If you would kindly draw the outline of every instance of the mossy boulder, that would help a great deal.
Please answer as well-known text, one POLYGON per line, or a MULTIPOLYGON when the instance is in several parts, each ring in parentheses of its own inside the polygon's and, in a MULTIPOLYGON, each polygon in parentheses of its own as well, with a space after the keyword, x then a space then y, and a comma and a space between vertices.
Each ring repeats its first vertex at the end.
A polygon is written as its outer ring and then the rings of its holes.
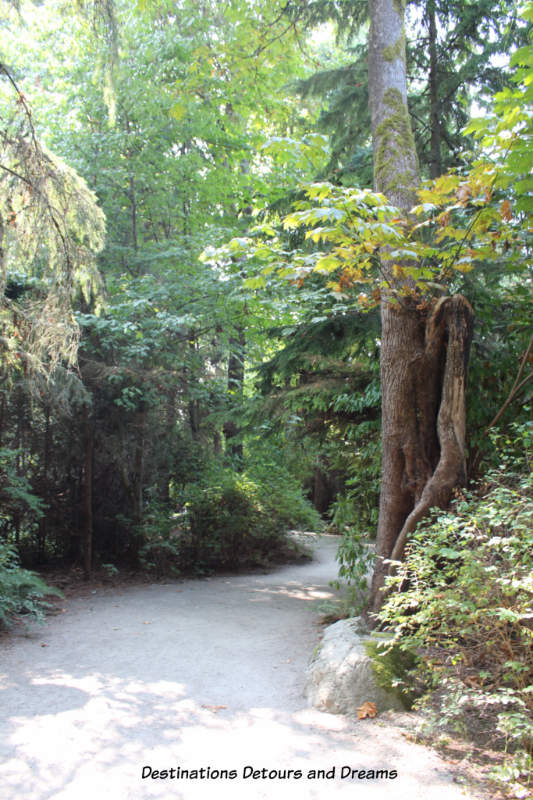
POLYGON ((373 639, 360 617, 352 619, 341 620, 326 628, 321 644, 313 655, 308 668, 306 677, 305 694, 312 705, 319 709, 333 713, 356 714, 358 708, 368 701, 375 703, 378 713, 387 710, 404 710, 405 706, 398 692, 380 686, 373 665, 373 661, 367 650, 367 643, 373 639))

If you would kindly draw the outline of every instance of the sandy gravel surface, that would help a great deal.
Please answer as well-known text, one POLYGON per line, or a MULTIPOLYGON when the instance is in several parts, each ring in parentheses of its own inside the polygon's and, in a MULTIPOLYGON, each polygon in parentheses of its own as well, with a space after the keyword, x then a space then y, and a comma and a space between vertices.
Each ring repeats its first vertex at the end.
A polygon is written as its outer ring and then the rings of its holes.
POLYGON ((378 719, 362 721, 321 713, 309 708, 302 694, 304 669, 321 633, 315 603, 331 595, 327 582, 335 576, 335 538, 321 537, 313 562, 278 569, 272 573, 99 590, 88 598, 68 600, 65 614, 53 617, 28 635, 16 634, 0 641, 0 797, 4 800, 114 800, 133 798, 235 799, 278 798, 321 800, 352 798, 399 800, 454 800, 476 796, 461 786, 434 752, 404 739, 397 728, 378 719), (370 770, 397 770, 397 778, 366 778, 370 770), (323 770, 323 776, 313 778, 309 770, 323 770))

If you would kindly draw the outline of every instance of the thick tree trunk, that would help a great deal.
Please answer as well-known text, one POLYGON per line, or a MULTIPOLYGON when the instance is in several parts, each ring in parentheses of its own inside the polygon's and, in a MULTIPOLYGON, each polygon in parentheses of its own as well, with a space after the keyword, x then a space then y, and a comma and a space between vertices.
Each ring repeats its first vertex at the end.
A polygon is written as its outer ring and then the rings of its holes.
MULTIPOLYGON (((200 403, 198 399, 190 398, 187 405, 190 429, 193 440, 197 441, 200 439, 202 415, 202 411, 200 403)), ((198 351, 198 342, 196 333, 192 330, 189 334, 189 349, 191 357, 191 367, 186 368, 186 381, 185 392, 189 393, 196 380, 194 361, 196 361, 196 354, 198 351)))
POLYGON ((434 365, 430 363, 443 354, 445 359, 442 371, 442 384, 440 392, 440 405, 436 422, 436 428, 439 445, 439 459, 433 472, 426 482, 420 495, 416 494, 414 507, 405 521, 394 545, 391 556, 392 560, 401 560, 408 534, 413 531, 420 520, 434 507, 443 507, 449 502, 453 489, 466 478, 465 440, 466 436, 466 379, 472 334, 473 312, 467 300, 460 295, 442 299, 437 305, 428 323, 426 334, 426 353, 430 359, 429 369, 434 365))
POLYGON ((379 609, 382 599, 381 590, 388 571, 387 559, 401 560, 408 536, 431 508, 444 506, 449 502, 453 488, 463 482, 465 476, 466 380, 473 319, 472 307, 464 297, 457 295, 438 300, 427 320, 421 320, 417 310, 403 311, 391 302, 383 304, 382 355, 381 371, 382 391, 382 480, 376 549, 378 558, 373 578, 370 608, 374 611, 379 609))
MULTIPOLYGON (((382 603, 382 590, 388 569, 387 559, 401 558, 407 536, 432 506, 447 504, 453 488, 464 476, 465 385, 473 317, 470 305, 461 296, 423 301, 415 287, 395 274, 384 250, 382 254, 383 285, 381 293, 382 479, 376 548, 378 557, 372 583, 369 611, 377 611, 382 603)), ((373 138, 375 189, 383 193, 406 217, 415 202, 419 180, 417 159, 406 101, 405 45, 402 0, 370 0, 369 67, 369 90, 373 138)))

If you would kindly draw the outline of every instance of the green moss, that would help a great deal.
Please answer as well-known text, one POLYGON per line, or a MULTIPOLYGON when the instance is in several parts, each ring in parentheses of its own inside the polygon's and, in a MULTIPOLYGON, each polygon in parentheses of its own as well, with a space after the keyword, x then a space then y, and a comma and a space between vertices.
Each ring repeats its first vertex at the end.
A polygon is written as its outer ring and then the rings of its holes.
POLYGON ((396 644, 388 648, 382 646, 387 637, 381 635, 365 641, 365 647, 367 654, 372 659, 372 669, 378 686, 397 695, 407 709, 411 708, 415 699, 420 695, 420 686, 414 687, 413 682, 413 672, 419 660, 413 653, 402 649, 396 644))
POLYGON ((414 176, 412 172, 405 174, 398 170, 399 165, 404 162, 404 157, 414 153, 416 159, 416 150, 414 138, 411 127, 407 106, 399 90, 390 88, 384 95, 383 102, 390 111, 376 129, 377 151, 375 162, 376 183, 379 190, 387 194, 392 191, 411 188, 411 184, 414 176))
POLYGON ((383 58, 388 61, 392 62, 399 59, 405 62, 405 33, 402 27, 402 32, 400 36, 394 44, 384 48, 382 52, 383 58))
POLYGON ((395 9, 399 15, 403 17, 403 16, 405 12, 406 4, 406 0, 393 0, 393 4, 395 9))

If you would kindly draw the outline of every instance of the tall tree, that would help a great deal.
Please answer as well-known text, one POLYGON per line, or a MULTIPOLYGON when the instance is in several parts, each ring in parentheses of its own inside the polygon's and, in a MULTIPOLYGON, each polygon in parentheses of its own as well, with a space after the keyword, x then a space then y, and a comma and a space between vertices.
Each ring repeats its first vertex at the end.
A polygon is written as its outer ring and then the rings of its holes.
POLYGON ((5 363, 11 362, 14 349, 27 370, 52 370, 62 358, 73 363, 76 357, 77 328, 71 315, 75 296, 81 288, 86 298, 99 295, 100 281, 95 255, 102 247, 104 235, 104 218, 93 194, 79 175, 45 147, 37 136, 31 107, 9 68, 0 59, 0 116, 2 123, 0 134, 0 313, 4 322, 5 363))
MULTIPOLYGON (((370 608, 375 611, 380 605, 388 558, 401 559, 406 537, 430 508, 448 503, 453 488, 465 475, 465 384, 473 317, 470 305, 462 296, 435 298, 423 297, 385 250, 381 255, 383 280, 381 306, 382 447, 382 481, 377 541, 378 559, 373 577, 370 608)), ((405 59, 404 10, 401 0, 370 0, 369 63, 369 93, 372 127, 375 190, 383 193, 406 217, 413 206, 419 180, 416 150, 408 112, 405 59)))
MULTIPOLYGON (((472 0, 466 4, 460 0, 413 0, 407 5, 408 22, 406 40, 409 108, 422 174, 435 177, 450 167, 460 164, 465 144, 463 130, 468 121, 473 99, 479 104, 486 103, 493 94, 509 82, 509 70, 502 66, 503 57, 513 48, 527 41, 526 27, 519 22, 516 4, 490 0, 472 0)), ((336 51, 324 46, 318 60, 324 65, 309 78, 299 82, 298 91, 305 96, 313 93, 322 99, 323 107, 319 121, 320 126, 331 134, 332 148, 330 172, 345 183, 356 180, 359 185, 371 184, 371 156, 369 144, 368 91, 366 78, 367 48, 364 38, 368 14, 366 5, 353 0, 341 3, 323 0, 310 4, 292 0, 286 12, 313 25, 330 20, 336 26, 338 41, 336 51)), ((393 59, 395 54, 392 49, 386 54, 393 59)))

